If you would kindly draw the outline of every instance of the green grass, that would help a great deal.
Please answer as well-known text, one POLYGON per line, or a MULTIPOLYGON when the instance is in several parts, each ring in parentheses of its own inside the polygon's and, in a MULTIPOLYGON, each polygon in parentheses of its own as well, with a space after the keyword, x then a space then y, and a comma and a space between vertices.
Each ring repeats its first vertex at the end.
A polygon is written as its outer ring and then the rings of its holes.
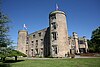
POLYGON ((41 60, 36 60, 34 59, 22 61, 14 63, 0 63, 1 66, 0 67, 96 67, 100 67, 100 58, 78 58, 76 59, 55 59, 41 60), (5 66, 3 66, 3 65, 4 65, 5 66))

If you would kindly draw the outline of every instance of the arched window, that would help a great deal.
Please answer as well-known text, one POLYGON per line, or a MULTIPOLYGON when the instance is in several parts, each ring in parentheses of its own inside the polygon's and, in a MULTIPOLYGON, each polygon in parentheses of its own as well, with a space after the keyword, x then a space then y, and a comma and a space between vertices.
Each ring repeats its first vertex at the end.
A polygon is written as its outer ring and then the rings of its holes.
POLYGON ((57 40, 57 33, 56 32, 52 32, 53 38, 53 40, 57 40))

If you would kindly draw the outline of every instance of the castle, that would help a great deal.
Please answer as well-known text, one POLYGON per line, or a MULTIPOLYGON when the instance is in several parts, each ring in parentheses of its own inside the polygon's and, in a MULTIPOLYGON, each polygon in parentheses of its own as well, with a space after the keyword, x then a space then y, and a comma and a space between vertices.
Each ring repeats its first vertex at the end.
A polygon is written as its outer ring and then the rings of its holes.
POLYGON ((76 32, 73 32, 73 36, 72 37, 70 36, 69 38, 68 34, 67 23, 66 18, 67 14, 66 16, 65 12, 59 10, 55 10, 55 11, 50 12, 49 17, 49 27, 46 28, 32 33, 30 34, 28 34, 28 31, 24 30, 22 30, 18 31, 18 48, 17 50, 24 53, 25 54, 30 57, 65 57, 69 54, 73 52, 72 51, 73 49, 76 54, 82 53, 86 53, 88 48, 86 36, 80 37, 79 38, 76 32))

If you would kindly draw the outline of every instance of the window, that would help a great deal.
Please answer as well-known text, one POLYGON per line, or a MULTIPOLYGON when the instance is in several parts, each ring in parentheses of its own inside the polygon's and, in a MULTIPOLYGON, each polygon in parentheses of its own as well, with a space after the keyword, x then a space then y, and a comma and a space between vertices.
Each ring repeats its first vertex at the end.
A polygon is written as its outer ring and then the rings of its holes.
POLYGON ((39 36, 41 36, 41 32, 37 34, 39 34, 39 36))
POLYGON ((79 40, 79 44, 84 44, 84 41, 83 40, 79 40))
POLYGON ((56 29, 56 25, 53 25, 53 28, 56 29))
POLYGON ((36 54, 38 54, 38 49, 36 49, 36 54))
POLYGON ((52 24, 51 22, 53 29, 56 29, 56 22, 53 22, 52 24))
POLYGON ((33 49, 31 49, 32 53, 32 58, 33 56, 33 49))
POLYGON ((38 45, 38 40, 36 40, 36 45, 38 45))
POLYGON ((57 45, 55 48, 55 54, 57 54, 57 45))
POLYGON ((32 49, 34 45, 32 43, 31 45, 32 49))
POLYGON ((28 42, 25 43, 28 44, 28 42))
POLYGON ((28 36, 26 41, 30 40, 29 39, 28 36))
POLYGON ((53 46, 54 52, 56 55, 57 53, 57 46, 55 45, 53 46))
POLYGON ((36 49, 38 47, 36 44, 36 49))
POLYGON ((43 45, 43 39, 41 39, 41 45, 43 45))
POLYGON ((31 41, 31 43, 34 43, 34 41, 31 41))
POLYGON ((28 54, 28 50, 26 50, 26 54, 28 54))
POLYGON ((43 50, 43 48, 40 49, 43 50))
POLYGON ((38 42, 38 40, 35 41, 38 42))
POLYGON ((56 40, 57 40, 57 37, 56 32, 52 32, 53 36, 53 39, 56 40))
POLYGON ((29 38, 27 36, 26 43, 27 45, 28 43, 29 38))
POLYGON ((56 18, 55 14, 52 14, 51 17, 51 19, 56 19, 56 18))
POLYGON ((33 38, 35 38, 35 35, 33 35, 33 38))
POLYGON ((33 51, 33 49, 30 50, 33 51))
POLYGON ((54 16, 52 16, 51 19, 56 19, 56 17, 54 16))
POLYGON ((72 45, 75 45, 75 41, 73 39, 72 41, 72 45))
POLYGON ((43 41, 43 39, 40 40, 43 41))

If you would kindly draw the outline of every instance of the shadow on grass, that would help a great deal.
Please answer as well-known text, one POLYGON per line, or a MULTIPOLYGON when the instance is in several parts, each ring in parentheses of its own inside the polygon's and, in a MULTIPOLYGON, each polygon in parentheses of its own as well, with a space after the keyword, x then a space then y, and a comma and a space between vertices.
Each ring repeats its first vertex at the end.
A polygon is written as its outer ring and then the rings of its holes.
POLYGON ((25 60, 16 60, 18 61, 12 60, 7 60, 3 62, 0 60, 1 64, 0 62, 0 67, 11 67, 11 65, 9 64, 14 63, 23 61, 25 60))
POLYGON ((2 63, 1 65, 0 63, 0 67, 11 67, 11 65, 9 64, 2 63))
POLYGON ((2 63, 14 63, 23 61, 25 60, 20 60, 14 61, 16 60, 7 60, 4 62, 2 63))

